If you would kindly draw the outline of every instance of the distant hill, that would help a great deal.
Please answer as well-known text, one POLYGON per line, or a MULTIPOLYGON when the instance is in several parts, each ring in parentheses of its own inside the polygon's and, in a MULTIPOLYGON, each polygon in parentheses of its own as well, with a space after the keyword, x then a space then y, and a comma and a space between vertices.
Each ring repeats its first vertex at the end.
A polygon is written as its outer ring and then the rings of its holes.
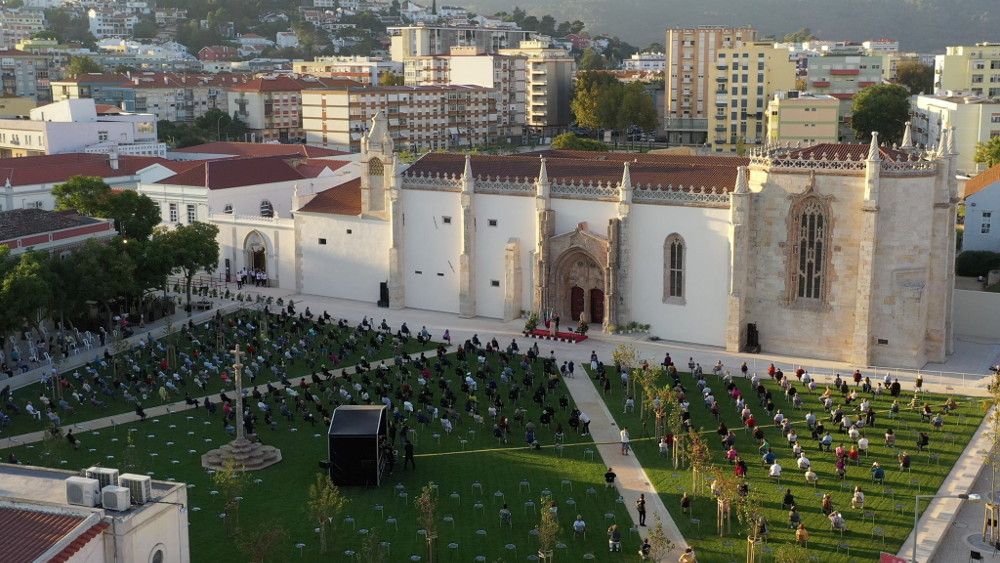
POLYGON ((1000 9, 995 0, 640 0, 476 0, 464 6, 475 13, 492 14, 498 11, 512 11, 515 5, 538 17, 549 13, 559 21, 580 19, 592 33, 606 32, 640 48, 652 42, 664 43, 666 28, 705 25, 753 25, 763 35, 774 34, 780 37, 807 26, 821 39, 861 41, 885 37, 899 40, 903 50, 924 52, 943 51, 946 45, 968 45, 985 41, 1000 41, 1000 9))

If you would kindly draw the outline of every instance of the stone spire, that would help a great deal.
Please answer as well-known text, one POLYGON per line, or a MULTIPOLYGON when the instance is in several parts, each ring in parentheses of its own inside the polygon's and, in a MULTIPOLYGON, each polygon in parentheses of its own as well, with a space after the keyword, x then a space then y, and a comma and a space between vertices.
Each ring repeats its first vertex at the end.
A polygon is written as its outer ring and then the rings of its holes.
POLYGON ((871 134, 871 141, 867 160, 872 161, 881 160, 879 149, 878 140, 878 135, 879 135, 877 131, 873 131, 871 134))
POLYGON ((463 186, 462 191, 467 193, 473 191, 474 180, 471 163, 471 156, 467 154, 465 157, 464 169, 462 177, 462 184, 463 186))
POLYGON ((548 184, 549 181, 547 173, 547 169, 546 160, 544 156, 540 156, 540 169, 537 181, 540 184, 548 184))
POLYGON ((911 133, 911 122, 907 121, 905 124, 905 128, 904 133, 900 147, 902 149, 906 149, 913 148, 912 138, 911 133))
POLYGON ((369 131, 362 139, 362 152, 367 153, 372 152, 387 155, 394 153, 394 144, 388 128, 388 121, 383 112, 379 111, 372 117, 369 131))
POLYGON ((619 191, 619 202, 628 204, 632 202, 633 187, 630 172, 630 162, 625 160, 622 178, 620 182, 619 191))
POLYGON ((947 155, 954 155, 958 154, 955 147, 955 142, 954 135, 955 131, 953 126, 949 126, 947 130, 947 155))
POLYGON ((734 189, 734 193, 741 194, 749 193, 748 172, 748 166, 739 166, 737 169, 737 176, 734 189))
POLYGON ((949 127, 943 126, 940 131, 937 149, 936 151, 939 156, 945 156, 947 153, 947 141, 946 137, 948 128, 949 127))

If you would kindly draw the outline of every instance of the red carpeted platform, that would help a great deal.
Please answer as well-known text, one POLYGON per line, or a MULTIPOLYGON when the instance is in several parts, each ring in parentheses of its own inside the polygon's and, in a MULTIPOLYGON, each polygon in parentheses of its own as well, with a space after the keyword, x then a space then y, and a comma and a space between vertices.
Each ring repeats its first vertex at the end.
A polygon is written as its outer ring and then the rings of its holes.
POLYGON ((587 336, 576 333, 566 332, 558 332, 554 337, 549 331, 542 329, 537 329, 532 331, 523 333, 526 337, 570 343, 578 343, 587 339, 587 336))

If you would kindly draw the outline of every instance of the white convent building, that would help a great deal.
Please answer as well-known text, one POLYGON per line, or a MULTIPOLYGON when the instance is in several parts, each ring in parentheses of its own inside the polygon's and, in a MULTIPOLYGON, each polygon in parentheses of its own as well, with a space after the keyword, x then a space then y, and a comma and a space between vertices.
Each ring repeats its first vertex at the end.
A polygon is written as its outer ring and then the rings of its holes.
POLYGON ((768 145, 747 158, 549 151, 508 157, 429 153, 406 168, 397 160, 384 118, 376 117, 360 151, 360 178, 300 200, 295 216, 297 289, 306 293, 458 314, 513 319, 528 311, 555 311, 565 320, 583 317, 606 328, 636 322, 651 325, 650 333, 668 340, 743 350, 750 322, 756 324, 764 351, 842 361, 862 366, 922 367, 927 361, 942 361, 952 348, 952 299, 956 196, 955 153, 949 137, 934 152, 916 149, 906 140, 900 148, 855 144, 821 144, 806 149, 768 145))

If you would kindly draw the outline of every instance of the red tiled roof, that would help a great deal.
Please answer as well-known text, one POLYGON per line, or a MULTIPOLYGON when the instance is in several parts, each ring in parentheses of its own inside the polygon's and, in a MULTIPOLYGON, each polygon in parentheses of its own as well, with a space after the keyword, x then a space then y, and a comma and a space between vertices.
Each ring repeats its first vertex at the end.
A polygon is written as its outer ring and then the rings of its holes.
POLYGON ((328 189, 318 193, 315 197, 298 211, 304 212, 355 216, 361 214, 361 179, 353 179, 343 184, 328 189))
POLYGON ((964 197, 967 198, 972 195, 997 182, 1000 181, 1000 163, 990 168, 967 181, 965 185, 965 192, 964 197))
POLYGON ((94 176, 104 178, 120 177, 134 175, 139 171, 154 164, 161 164, 173 170, 175 164, 165 159, 154 157, 119 155, 119 170, 113 170, 110 165, 108 155, 80 153, 67 153, 63 154, 7 158, 0 159, 0 186, 9 180, 12 186, 21 186, 63 182, 75 175, 94 176))
MULTIPOLYGON (((859 161, 867 159, 870 148, 869 144, 852 144, 823 143, 789 153, 786 158, 801 159, 830 159, 859 161)), ((878 149, 884 160, 896 162, 909 160, 909 153, 899 150, 883 146, 878 149)))
POLYGON ((230 142, 212 142, 198 145, 177 149, 173 152, 213 154, 225 154, 237 156, 260 156, 293 155, 315 158, 329 156, 342 156, 350 153, 312 146, 297 144, 273 144, 230 142))
POLYGON ((62 83, 105 84, 122 84, 130 81, 127 75, 115 73, 89 73, 78 75, 74 77, 67 77, 54 82, 62 83))
POLYGON ((100 115, 105 114, 121 114, 121 109, 116 106, 112 105, 104 104, 96 104, 95 107, 96 113, 100 115))
POLYGON ((197 161, 194 166, 185 171, 159 181, 162 184, 200 186, 212 189, 222 189, 312 178, 322 170, 319 166, 311 166, 301 167, 299 162, 287 155, 258 157, 242 157, 202 161, 197 161))
MULTIPOLYGON (((636 188, 674 186, 715 188, 730 191, 734 188, 738 166, 747 165, 750 160, 741 157, 725 156, 644 155, 625 153, 599 153, 580 151, 541 151, 535 154, 508 156, 471 156, 471 167, 475 177, 536 179, 540 169, 539 154, 547 155, 546 168, 549 180, 575 183, 616 184, 622 179, 624 161, 630 161, 630 176, 636 188)), ((434 174, 462 175, 464 168, 464 154, 428 153, 406 170, 405 175, 434 174)))
POLYGON ((88 529, 84 534, 82 534, 51 559, 49 563, 62 563, 70 560, 72 556, 89 543, 102 534, 105 529, 109 527, 109 522, 103 521, 88 529))
POLYGON ((294 78, 283 75, 273 77, 259 78, 231 86, 227 90, 234 91, 261 92, 299 92, 305 89, 342 88, 361 86, 358 82, 345 79, 320 77, 294 78))
POLYGON ((4 241, 30 235, 71 228, 94 222, 88 218, 75 214, 68 214, 38 209, 13 209, 0 212, 0 240, 4 241))
POLYGON ((39 512, 14 508, 0 508, 0 553, 5 563, 31 563, 79 526, 85 521, 85 517, 39 512))

